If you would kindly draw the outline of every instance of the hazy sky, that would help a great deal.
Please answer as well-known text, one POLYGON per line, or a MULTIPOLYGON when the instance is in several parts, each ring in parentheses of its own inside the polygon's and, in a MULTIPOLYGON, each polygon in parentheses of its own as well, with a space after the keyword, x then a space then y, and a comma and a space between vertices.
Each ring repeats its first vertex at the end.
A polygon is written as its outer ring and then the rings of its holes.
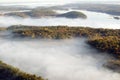
POLYGON ((0 0, 0 2, 10 3, 13 2, 38 2, 36 1, 43 2, 57 2, 66 3, 79 1, 90 1, 88 2, 95 1, 120 1, 118 0, 0 0))

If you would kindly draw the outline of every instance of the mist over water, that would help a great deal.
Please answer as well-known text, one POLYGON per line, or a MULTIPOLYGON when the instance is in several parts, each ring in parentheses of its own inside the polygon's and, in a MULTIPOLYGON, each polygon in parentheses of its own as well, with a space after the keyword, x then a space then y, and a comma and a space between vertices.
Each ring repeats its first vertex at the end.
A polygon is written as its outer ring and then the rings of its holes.
POLYGON ((89 46, 85 43, 86 39, 81 38, 61 40, 48 40, 44 39, 38 40, 32 39, 34 40, 22 39, 23 40, 17 39, 1 39, 0 37, 0 45, 1 43, 0 50, 0 60, 4 61, 4 62, 19 68, 24 71, 38 75, 48 79, 49 80, 118 80, 120 79, 120 75, 111 71, 108 70, 102 66, 110 57, 109 56, 104 54, 105 53, 100 53, 95 50, 89 46))
MULTIPOLYGON (((120 74, 118 73, 113 72, 103 67, 103 64, 107 62, 112 57, 108 55, 97 51, 88 45, 85 38, 65 39, 61 40, 41 39, 27 39, 29 38, 22 39, 18 37, 13 37, 12 34, 4 32, 0 32, 0 60, 4 62, 20 69, 26 72, 40 76, 49 80, 120 80, 120 74)), ((10 16, 12 17, 4 16, 0 16, 0 26, 3 27, 8 27, 12 25, 17 25, 21 24, 23 25, 44 26, 56 26, 60 25, 75 26, 80 26, 98 28, 111 28, 120 29, 119 27, 120 23, 120 20, 117 20, 113 19, 113 16, 103 13, 94 12, 82 10, 78 10, 80 11, 87 15, 87 19, 71 19, 65 18, 49 17, 45 17, 37 19, 33 18, 24 18, 16 17, 10 16)), ((57 10, 58 13, 64 13, 69 11, 60 10, 57 10)), ((32 8, 36 7, 37 6, 33 6, 32 8)), ((73 10, 68 10, 71 11, 73 10)))
MULTIPOLYGON (((56 26, 60 25, 75 26, 80 26, 98 28, 110 28, 119 29, 120 21, 120 20, 117 20, 113 19, 113 16, 103 13, 95 12, 81 10, 77 10, 75 11, 80 11, 87 15, 87 19, 82 19, 78 18, 74 19, 65 18, 51 17, 44 17, 36 19, 34 18, 25 18, 15 17, 1 16, 0 19, 0 25, 3 26, 7 27, 12 25, 16 25, 20 24, 25 25, 42 26, 56 26)), ((58 13, 64 13, 69 11, 62 10, 64 11, 60 10, 57 10, 58 13)), ((68 10, 71 11, 73 10, 68 10)))

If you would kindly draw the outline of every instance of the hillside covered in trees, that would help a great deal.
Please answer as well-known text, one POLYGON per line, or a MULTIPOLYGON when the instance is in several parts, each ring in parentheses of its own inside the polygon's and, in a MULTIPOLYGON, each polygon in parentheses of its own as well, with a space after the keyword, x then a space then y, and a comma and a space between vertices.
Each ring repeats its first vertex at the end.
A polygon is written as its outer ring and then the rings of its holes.
POLYGON ((38 9, 40 8, 35 8, 35 9, 25 12, 15 12, 7 13, 4 15, 9 16, 15 16, 24 18, 31 17, 35 18, 39 18, 47 16, 54 16, 58 14, 54 11, 50 9, 46 9, 42 8, 38 9))
POLYGON ((11 31, 13 31, 11 32, 15 35, 14 36, 26 37, 37 38, 41 38, 58 39, 64 39, 71 38, 80 37, 84 37, 88 38, 88 39, 87 43, 99 50, 104 52, 108 52, 111 56, 112 55, 118 59, 120 59, 120 30, 118 29, 108 29, 98 28, 82 27, 74 27, 62 26, 58 26, 44 27, 40 26, 42 27, 32 26, 12 26, 6 29, 11 31))
POLYGON ((61 14, 56 16, 60 17, 73 18, 79 18, 86 19, 87 17, 84 13, 75 11, 69 11, 71 12, 61 14))

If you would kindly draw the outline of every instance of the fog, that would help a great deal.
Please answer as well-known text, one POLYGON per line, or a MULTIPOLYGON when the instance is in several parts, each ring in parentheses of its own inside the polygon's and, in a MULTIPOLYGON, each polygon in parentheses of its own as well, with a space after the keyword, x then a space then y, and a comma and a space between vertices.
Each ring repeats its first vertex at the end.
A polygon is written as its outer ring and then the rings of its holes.
POLYGON ((110 71, 107 69, 103 67, 103 65, 106 61, 110 59, 110 57, 104 53, 97 52, 97 51, 89 46, 85 43, 86 39, 80 38, 82 39, 77 38, 75 39, 57 40, 53 40, 39 39, 41 40, 33 39, 19 39, 15 38, 11 39, 3 38, 5 39, 0 38, 0 45, 1 43, 0 50, 0 60, 4 61, 4 62, 19 68, 20 69, 26 72, 27 72, 41 76, 49 80, 118 80, 120 79, 120 75, 117 73, 110 71))
MULTIPOLYGON (((94 12, 82 10, 78 10, 80 11, 87 15, 87 19, 79 19, 81 18, 73 19, 64 18, 50 17, 44 17, 36 19, 34 18, 25 18, 15 17, 1 16, 0 19, 0 25, 3 26, 7 27, 13 25, 19 25, 17 24, 28 25, 43 26, 54 26, 61 25, 76 26, 81 26, 97 28, 110 28, 119 29, 120 24, 120 20, 117 20, 113 19, 113 16, 103 13, 94 12)), ((58 13, 63 13, 68 12, 68 11, 57 10, 58 13)), ((71 11, 73 10, 68 10, 71 11)))
MULTIPOLYGON (((61 40, 41 39, 30 39, 26 38, 22 39, 18 37, 13 37, 12 34, 0 32, 0 60, 6 63, 18 68, 23 71, 40 76, 41 76, 46 79, 51 80, 118 80, 120 79, 120 75, 119 74, 109 70, 102 65, 112 58, 111 57, 105 53, 98 52, 98 51, 94 49, 86 43, 86 39, 85 38, 65 39, 61 40)), ((118 20, 113 19, 113 16, 103 13, 94 12, 82 10, 78 10, 80 11, 87 15, 87 19, 79 19, 81 18, 73 19, 64 18, 50 17, 43 17, 38 19, 32 18, 24 18, 9 16, 0 16, 0 26, 3 27, 8 27, 12 25, 16 25, 20 24, 24 25, 45 26, 55 26, 59 25, 76 26, 80 26, 98 28, 109 28, 120 29, 119 27, 120 25, 120 21, 118 20)), ((64 13, 69 11, 60 10, 57 10, 58 13, 64 13)), ((73 10, 68 10, 71 11, 73 10)))

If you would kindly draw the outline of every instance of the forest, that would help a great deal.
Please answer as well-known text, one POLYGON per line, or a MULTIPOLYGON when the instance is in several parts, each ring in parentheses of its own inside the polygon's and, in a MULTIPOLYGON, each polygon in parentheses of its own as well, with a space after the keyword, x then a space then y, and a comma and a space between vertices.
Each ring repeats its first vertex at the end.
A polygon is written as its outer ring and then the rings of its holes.
POLYGON ((20 25, 16 25, 14 26, 8 27, 7 29, 8 31, 12 31, 13 35, 16 36, 24 37, 39 38, 57 39, 64 39, 78 37, 84 37, 88 38, 88 39, 87 43, 96 48, 102 51, 107 52, 111 54, 115 54, 113 55, 119 58, 120 56, 120 30, 118 29, 108 29, 98 28, 82 27, 76 27, 60 26, 48 26, 44 27, 40 26, 28 26, 20 25))

